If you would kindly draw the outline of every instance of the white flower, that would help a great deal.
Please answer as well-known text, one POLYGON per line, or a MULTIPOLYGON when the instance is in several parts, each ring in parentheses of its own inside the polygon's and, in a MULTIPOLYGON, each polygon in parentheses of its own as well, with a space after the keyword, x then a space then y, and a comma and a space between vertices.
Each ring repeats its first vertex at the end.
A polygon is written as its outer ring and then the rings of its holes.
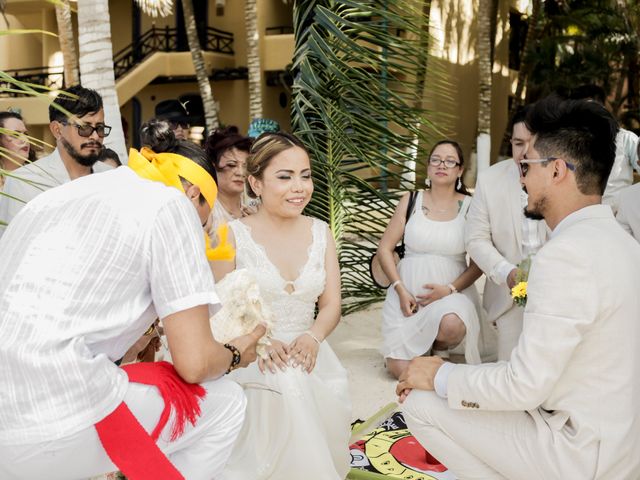
POLYGON ((266 355, 265 346, 270 344, 268 338, 271 334, 273 326, 273 314, 269 307, 263 301, 259 286, 250 272, 245 269, 237 269, 225 276, 220 282, 216 283, 216 291, 223 306, 210 320, 213 335, 218 342, 225 343, 237 337, 251 332, 261 323, 267 325, 267 333, 259 340, 257 350, 258 354, 264 357, 266 355))

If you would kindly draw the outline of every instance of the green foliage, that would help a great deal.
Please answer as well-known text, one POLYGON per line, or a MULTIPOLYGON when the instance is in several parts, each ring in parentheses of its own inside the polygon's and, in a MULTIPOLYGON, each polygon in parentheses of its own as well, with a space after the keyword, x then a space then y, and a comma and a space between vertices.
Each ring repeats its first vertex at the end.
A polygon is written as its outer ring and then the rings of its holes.
POLYGON ((385 229, 399 195, 405 190, 414 188, 413 182, 403 181, 403 175, 411 172, 413 160, 419 162, 425 157, 423 149, 433 137, 435 130, 422 106, 426 64, 427 22, 421 2, 362 1, 303 0, 296 3, 294 10, 294 24, 296 43, 293 67, 293 83, 292 128, 309 148, 312 159, 315 191, 307 212, 329 223, 337 243, 341 268, 344 311, 349 312, 380 300, 384 292, 372 286, 368 272, 368 260, 385 229))
POLYGON ((612 108, 622 119, 627 118, 626 124, 630 128, 633 117, 639 120, 637 111, 639 99, 637 72, 629 75, 631 69, 637 68, 640 43, 640 5, 637 0, 618 1, 614 0, 546 0, 538 27, 542 31, 537 43, 528 47, 533 67, 528 83, 527 102, 532 102, 552 92, 569 93, 571 89, 584 84, 595 84, 600 86, 609 94, 612 108), (629 115, 625 108, 636 111, 629 115))

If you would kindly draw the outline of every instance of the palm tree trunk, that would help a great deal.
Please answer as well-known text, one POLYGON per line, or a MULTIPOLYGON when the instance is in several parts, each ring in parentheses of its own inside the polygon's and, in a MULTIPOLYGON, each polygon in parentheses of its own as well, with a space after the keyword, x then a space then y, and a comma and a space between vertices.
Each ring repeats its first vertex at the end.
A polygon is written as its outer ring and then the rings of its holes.
POLYGON ((64 86, 66 87, 79 84, 79 71, 77 54, 74 42, 73 29, 71 18, 71 12, 69 4, 69 0, 60 0, 55 5, 58 30, 58 34, 61 50, 63 55, 64 69, 64 86))
POLYGON ((106 124, 112 127, 111 134, 105 140, 105 145, 113 149, 125 164, 128 158, 122 126, 121 117, 115 84, 113 65, 113 51, 111 38, 108 0, 78 0, 78 26, 79 64, 82 86, 94 89, 100 93, 103 100, 106 124))
POLYGON ((478 10, 478 43, 477 47, 479 75, 479 99, 477 125, 478 125, 478 134, 476 146, 477 150, 477 171, 472 173, 472 178, 484 169, 489 167, 490 161, 491 146, 490 141, 491 107, 492 72, 491 45, 491 20, 492 4, 491 0, 480 0, 478 10))
POLYGON ((249 119, 263 118, 262 97, 262 80, 260 62, 259 39, 259 34, 257 26, 257 0, 245 0, 245 21, 247 40, 247 60, 248 74, 249 96, 249 119))
POLYGON ((197 28, 193 12, 192 0, 181 0, 184 14, 185 28, 187 35, 188 42, 203 104, 206 127, 209 133, 219 127, 219 123, 218 106, 214 99, 198 35, 197 28))

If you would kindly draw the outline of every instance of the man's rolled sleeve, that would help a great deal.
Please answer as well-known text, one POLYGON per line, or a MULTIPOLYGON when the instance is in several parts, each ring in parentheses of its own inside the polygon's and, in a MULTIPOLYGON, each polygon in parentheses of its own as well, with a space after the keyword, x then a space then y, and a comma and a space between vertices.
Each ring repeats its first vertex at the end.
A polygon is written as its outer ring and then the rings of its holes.
POLYGON ((171 314, 201 305, 208 305, 212 313, 220 303, 215 290, 213 276, 205 255, 204 244, 204 233, 193 206, 185 196, 181 195, 171 200, 159 210, 151 232, 151 255, 149 272, 152 298, 158 315, 161 319, 171 314))

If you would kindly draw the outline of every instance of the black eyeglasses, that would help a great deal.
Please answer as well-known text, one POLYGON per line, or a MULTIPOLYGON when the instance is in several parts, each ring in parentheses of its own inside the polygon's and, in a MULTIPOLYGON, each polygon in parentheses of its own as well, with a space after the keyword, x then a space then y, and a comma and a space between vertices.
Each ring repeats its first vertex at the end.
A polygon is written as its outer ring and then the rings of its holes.
MULTIPOLYGON (((560 157, 546 157, 548 158, 530 159, 524 159, 519 161, 518 164, 522 178, 526 177, 529 168, 529 164, 542 163, 547 163, 551 161, 560 160, 560 157)), ((575 165, 565 160, 564 162, 571 171, 575 171, 575 165)))
POLYGON ((82 124, 82 125, 70 122, 60 122, 66 125, 68 125, 76 128, 80 136, 85 137, 90 137, 94 131, 97 133, 98 137, 103 138, 109 135, 112 127, 101 124, 96 125, 95 127, 89 124, 82 124))
POLYGON ((439 157, 435 156, 433 156, 429 158, 429 164, 435 167, 439 167, 442 163, 447 169, 454 168, 460 165, 461 164, 452 158, 447 158, 443 159, 439 157))

